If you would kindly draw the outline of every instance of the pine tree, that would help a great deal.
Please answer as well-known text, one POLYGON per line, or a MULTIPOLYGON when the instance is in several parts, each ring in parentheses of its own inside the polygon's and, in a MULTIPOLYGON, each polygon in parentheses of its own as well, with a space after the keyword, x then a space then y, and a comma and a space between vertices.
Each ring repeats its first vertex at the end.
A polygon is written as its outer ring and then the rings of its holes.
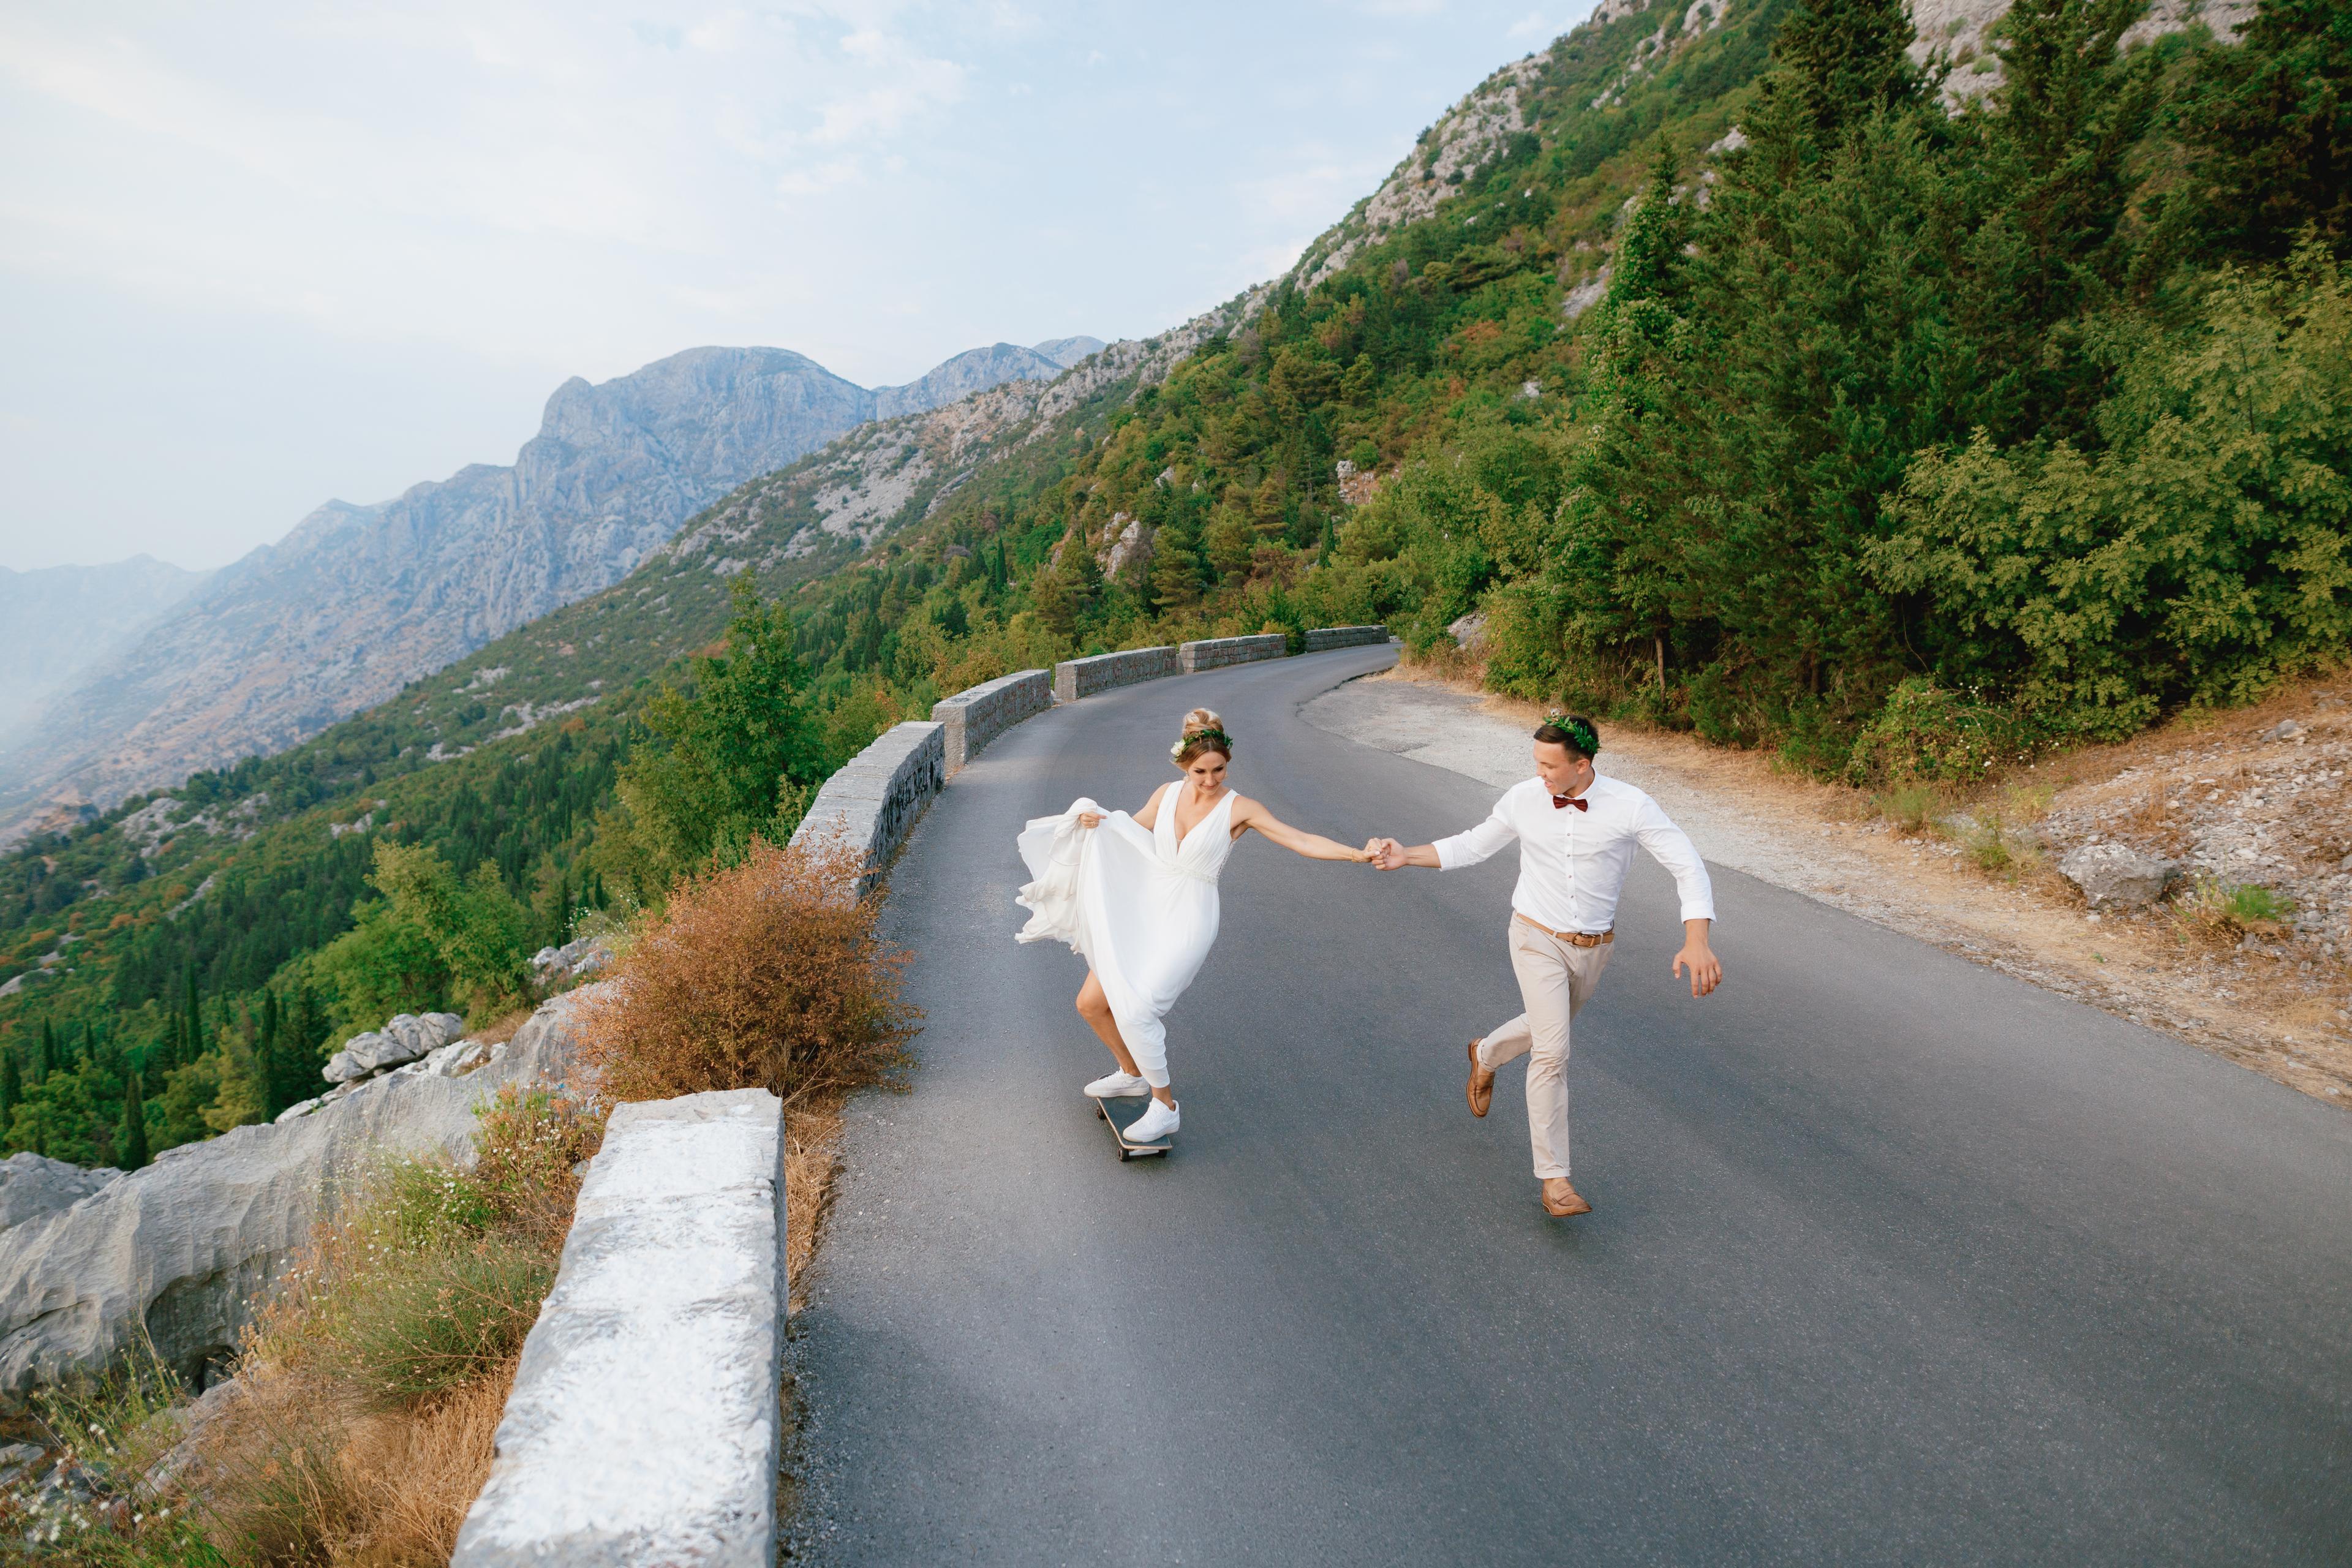
POLYGON ((144 1114, 141 1075, 134 1068, 126 1075, 123 1128, 119 1146, 121 1169, 135 1172, 149 1163, 152 1159, 144 1114))
POLYGON ((1801 0, 1780 25, 1771 45, 1776 67, 1761 83, 1762 98, 1756 118, 1759 141, 1775 147, 1782 160, 1806 161, 1803 142, 1822 153, 1836 147, 1849 127, 1874 112, 1918 99, 1923 82, 1905 53, 1915 36, 1906 0, 1801 0))

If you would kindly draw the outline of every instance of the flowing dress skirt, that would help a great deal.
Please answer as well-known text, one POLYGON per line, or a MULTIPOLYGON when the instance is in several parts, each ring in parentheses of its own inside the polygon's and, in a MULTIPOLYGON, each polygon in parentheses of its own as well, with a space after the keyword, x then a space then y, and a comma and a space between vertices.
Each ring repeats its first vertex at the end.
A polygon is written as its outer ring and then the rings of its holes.
MULTIPOLYGON (((1083 796, 1060 816, 1032 819, 1016 842, 1032 879, 1015 900, 1033 913, 1018 941, 1061 940, 1086 959, 1103 988, 1118 1026, 1143 1077, 1157 1088, 1169 1083, 1163 1017, 1193 979, 1213 942, 1220 920, 1215 874, 1222 865, 1227 835, 1221 820, 1216 828, 1168 856, 1155 836, 1123 811, 1108 811, 1083 796), (1076 826, 1082 812, 1104 817, 1094 830, 1076 826)), ((1173 799, 1162 804, 1162 818, 1173 818, 1173 799)))

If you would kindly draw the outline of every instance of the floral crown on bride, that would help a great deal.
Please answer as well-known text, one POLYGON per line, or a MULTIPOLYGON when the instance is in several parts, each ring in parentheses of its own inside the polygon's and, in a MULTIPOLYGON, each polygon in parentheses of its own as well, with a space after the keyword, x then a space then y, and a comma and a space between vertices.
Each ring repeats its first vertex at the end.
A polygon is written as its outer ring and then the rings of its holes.
POLYGON ((1179 738, 1169 749, 1171 759, 1179 758, 1187 748, 1202 742, 1209 742, 1212 749, 1218 750, 1230 758, 1233 752, 1233 743, 1229 736, 1218 727, 1190 731, 1179 738))

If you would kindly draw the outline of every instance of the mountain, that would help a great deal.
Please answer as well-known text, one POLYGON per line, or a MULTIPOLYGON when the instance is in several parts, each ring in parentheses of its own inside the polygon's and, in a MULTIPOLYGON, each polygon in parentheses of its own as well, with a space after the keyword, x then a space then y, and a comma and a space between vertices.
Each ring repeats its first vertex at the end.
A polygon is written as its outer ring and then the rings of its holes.
POLYGON ((989 388, 1017 381, 1049 381, 1107 346, 1101 340, 1087 335, 1050 340, 1026 348, 1003 342, 957 354, 918 380, 904 386, 876 388, 874 417, 883 419, 935 409, 989 388))
MULTIPOLYGON (((912 384, 868 391, 787 350, 700 347, 596 386, 574 377, 550 397, 540 431, 508 466, 475 465, 373 506, 328 501, 276 544, 258 548, 140 627, 126 626, 98 658, 49 681, 45 710, 21 724, 0 764, 0 821, 64 799, 105 805, 247 755, 278 752, 510 630, 623 578, 709 500, 877 416, 920 412, 1008 379, 1055 377, 1062 363, 1040 351, 1001 343, 957 355, 912 384)), ((1065 353, 1097 341, 1079 337, 1049 345, 1065 353)))
POLYGON ((206 575, 142 555, 101 566, 65 566, 21 572, 0 567, 0 737, 33 717, 46 700, 84 671, 102 661, 205 582, 206 575))
POLYGON ((1036 352, 1064 368, 1075 367, 1081 361, 1107 346, 1102 341, 1089 336, 1076 336, 1045 341, 1031 346, 1036 352))

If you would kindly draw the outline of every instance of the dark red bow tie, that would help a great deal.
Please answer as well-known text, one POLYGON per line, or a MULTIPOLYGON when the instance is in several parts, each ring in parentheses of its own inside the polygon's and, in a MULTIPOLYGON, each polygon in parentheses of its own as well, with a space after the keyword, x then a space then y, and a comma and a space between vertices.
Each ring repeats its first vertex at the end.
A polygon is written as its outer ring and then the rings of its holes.
POLYGON ((1589 811, 1589 802, 1581 796, 1574 797, 1554 795, 1551 799, 1556 810, 1571 806, 1580 811, 1589 811))

